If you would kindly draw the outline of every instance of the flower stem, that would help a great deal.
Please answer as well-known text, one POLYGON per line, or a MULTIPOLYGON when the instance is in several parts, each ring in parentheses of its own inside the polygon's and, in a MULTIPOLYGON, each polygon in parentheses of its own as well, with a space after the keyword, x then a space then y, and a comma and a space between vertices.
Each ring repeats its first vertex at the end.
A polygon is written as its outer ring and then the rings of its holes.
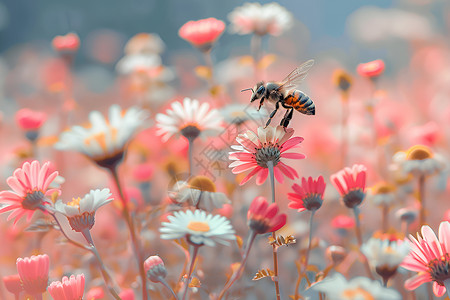
POLYGON ((256 233, 252 230, 251 231, 248 240, 246 249, 243 256, 239 267, 237 271, 235 272, 234 273, 221 292, 218 297, 217 300, 221 300, 224 296, 228 289, 233 285, 235 281, 239 279, 246 263, 250 250, 256 237, 256 233))
POLYGON ((385 204, 383 204, 382 207, 382 231, 386 233, 389 227, 389 217, 388 219, 389 213, 389 206, 385 204))
POLYGON ((195 262, 198 252, 200 246, 198 245, 194 245, 193 248, 193 253, 192 253, 190 265, 188 275, 186 281, 182 298, 182 300, 184 300, 186 297, 192 273, 194 268, 195 262))
POLYGON ((349 109, 348 96, 348 92, 342 92, 341 94, 342 116, 342 126, 341 133, 342 131, 341 137, 342 141, 341 142, 341 150, 342 148, 341 157, 341 163, 344 168, 347 164, 348 142, 348 127, 349 109))
POLYGON ((54 212, 49 211, 49 213, 54 219, 58 226, 60 230, 60 231, 68 241, 69 242, 74 245, 80 248, 87 250, 89 250, 89 247, 80 243, 77 242, 68 237, 68 236, 63 229, 63 228, 61 225, 54 212))
POLYGON ((108 289, 110 293, 115 299, 119 300, 121 299, 117 293, 113 286, 112 279, 108 272, 107 271, 105 266, 95 246, 89 230, 90 229, 86 229, 81 232, 84 237, 90 246, 89 250, 93 253, 96 258, 100 268, 105 284, 108 289))
POLYGON ((192 175, 193 167, 193 145, 194 139, 192 138, 188 138, 188 152, 189 170, 189 177, 193 176, 192 175))
POLYGON ((213 64, 213 63, 211 55, 211 49, 207 50, 209 51, 203 51, 204 58, 208 68, 209 68, 210 72, 210 77, 208 78, 208 82, 211 90, 213 89, 215 85, 214 75, 213 69, 214 71, 213 64))
POLYGON ((362 253, 361 248, 361 247, 363 243, 362 237, 361 226, 359 216, 359 210, 357 206, 353 208, 356 224, 355 228, 357 241, 358 243, 360 255, 363 259, 363 263, 368 277, 372 280, 374 280, 374 278, 370 269, 370 267, 366 256, 362 253))
POLYGON ((449 298, 450 296, 450 279, 446 279, 443 283, 444 283, 444 285, 446 288, 447 294, 449 298))
POLYGON ((178 298, 174 291, 173 290, 163 277, 159 276, 158 278, 161 284, 163 284, 171 293, 173 297, 177 300, 178 300, 178 298))
MULTIPOLYGON (((274 274, 274 278, 273 280, 275 285, 276 293, 276 300, 280 300, 280 291, 278 277, 278 265, 277 248, 275 244, 275 243, 271 246, 273 246, 273 254, 274 274)), ((269 170, 269 174, 271 186, 271 190, 272 202, 275 203, 275 192, 274 171, 274 166, 273 161, 267 161, 267 166, 269 170)), ((272 234, 274 240, 276 240, 276 234, 274 231, 272 234)))
POLYGON ((425 176, 423 175, 421 175, 418 180, 418 198, 420 205, 419 220, 420 226, 422 226, 426 224, 426 219, 425 200, 424 196, 425 186, 425 176))
POLYGON ((251 51, 254 62, 255 70, 255 75, 256 73, 256 67, 259 61, 261 54, 261 48, 262 40, 260 35, 254 34, 253 35, 251 39, 251 51))
POLYGON ((123 208, 122 215, 125 220, 129 230, 132 244, 132 248, 136 258, 138 266, 139 273, 141 278, 142 288, 142 300, 148 300, 146 281, 147 283, 143 262, 143 257, 140 244, 136 233, 133 220, 130 215, 128 208, 128 202, 123 192, 118 175, 117 166, 113 166, 115 167, 108 168, 112 175, 121 199, 123 208))

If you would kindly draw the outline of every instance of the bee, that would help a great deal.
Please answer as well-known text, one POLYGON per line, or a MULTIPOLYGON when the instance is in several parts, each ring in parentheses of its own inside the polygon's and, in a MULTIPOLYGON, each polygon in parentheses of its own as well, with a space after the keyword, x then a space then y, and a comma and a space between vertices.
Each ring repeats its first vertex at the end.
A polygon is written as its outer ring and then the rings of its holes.
POLYGON ((286 111, 284 116, 279 125, 287 128, 295 110, 307 115, 315 115, 315 104, 308 95, 297 89, 300 84, 306 77, 308 72, 315 62, 312 59, 307 61, 295 69, 280 82, 271 81, 266 83, 262 81, 257 83, 254 88, 245 89, 241 91, 252 90, 251 103, 259 99, 260 99, 258 111, 264 103, 265 99, 275 104, 275 108, 271 113, 265 126, 267 127, 277 112, 281 105, 286 111))

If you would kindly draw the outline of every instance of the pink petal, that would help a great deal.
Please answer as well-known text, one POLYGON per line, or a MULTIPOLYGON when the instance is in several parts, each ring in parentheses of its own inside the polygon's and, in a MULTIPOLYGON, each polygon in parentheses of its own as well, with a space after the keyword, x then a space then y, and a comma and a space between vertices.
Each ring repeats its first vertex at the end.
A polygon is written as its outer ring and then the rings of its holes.
POLYGON ((304 139, 301 137, 295 137, 286 141, 285 143, 281 145, 282 149, 283 152, 288 150, 302 142, 304 139))
POLYGON ((428 273, 422 273, 424 274, 417 275, 405 281, 404 287, 408 290, 414 290, 418 287, 424 283, 432 281, 431 275, 428 273))
POLYGON ((284 182, 284 178, 282 173, 279 169, 278 166, 274 168, 274 176, 276 180, 280 183, 283 183, 284 182))
POLYGON ((280 157, 286 158, 289 159, 304 159, 307 157, 303 154, 299 153, 287 153, 283 152, 285 153, 281 153, 280 157))
POLYGON ((261 168, 261 172, 258 175, 256 180, 256 184, 258 185, 262 185, 266 180, 268 176, 269 172, 267 168, 263 168, 259 167, 261 168))
POLYGON ((450 224, 448 221, 444 221, 443 223, 442 221, 439 227, 439 240, 441 244, 444 253, 450 253, 450 224))
POLYGON ((257 165, 258 164, 248 163, 233 168, 232 171, 233 174, 238 174, 247 171, 256 167, 257 165))
POLYGON ((261 170, 263 169, 263 168, 259 166, 257 167, 246 176, 240 183, 240 185, 243 185, 249 180, 256 174, 261 170))
POLYGON ((434 294, 438 297, 442 297, 445 294, 446 290, 445 286, 442 286, 437 283, 438 282, 433 282, 433 290, 434 294))

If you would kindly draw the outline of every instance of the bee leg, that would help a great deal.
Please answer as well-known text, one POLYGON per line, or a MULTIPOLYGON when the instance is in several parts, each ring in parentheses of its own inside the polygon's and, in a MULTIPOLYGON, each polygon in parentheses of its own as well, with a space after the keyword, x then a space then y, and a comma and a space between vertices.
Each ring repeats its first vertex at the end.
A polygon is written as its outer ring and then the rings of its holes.
POLYGON ((275 107, 275 108, 271 113, 267 122, 265 126, 265 128, 269 125, 272 119, 275 115, 279 108, 280 102, 281 101, 276 102, 275 107))
POLYGON ((284 127, 286 129, 288 126, 293 116, 293 112, 294 110, 292 107, 290 110, 286 112, 285 116, 281 122, 280 125, 284 127))
POLYGON ((259 111, 263 104, 265 100, 265 97, 263 96, 260 101, 259 106, 257 110, 258 111, 259 111))

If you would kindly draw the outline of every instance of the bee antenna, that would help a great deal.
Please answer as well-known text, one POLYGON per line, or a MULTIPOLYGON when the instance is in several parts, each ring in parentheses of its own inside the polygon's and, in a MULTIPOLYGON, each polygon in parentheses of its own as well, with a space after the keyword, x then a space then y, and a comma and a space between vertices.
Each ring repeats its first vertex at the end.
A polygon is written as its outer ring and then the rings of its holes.
POLYGON ((250 90, 254 93, 254 92, 253 88, 249 88, 241 90, 241 92, 245 91, 250 90))

